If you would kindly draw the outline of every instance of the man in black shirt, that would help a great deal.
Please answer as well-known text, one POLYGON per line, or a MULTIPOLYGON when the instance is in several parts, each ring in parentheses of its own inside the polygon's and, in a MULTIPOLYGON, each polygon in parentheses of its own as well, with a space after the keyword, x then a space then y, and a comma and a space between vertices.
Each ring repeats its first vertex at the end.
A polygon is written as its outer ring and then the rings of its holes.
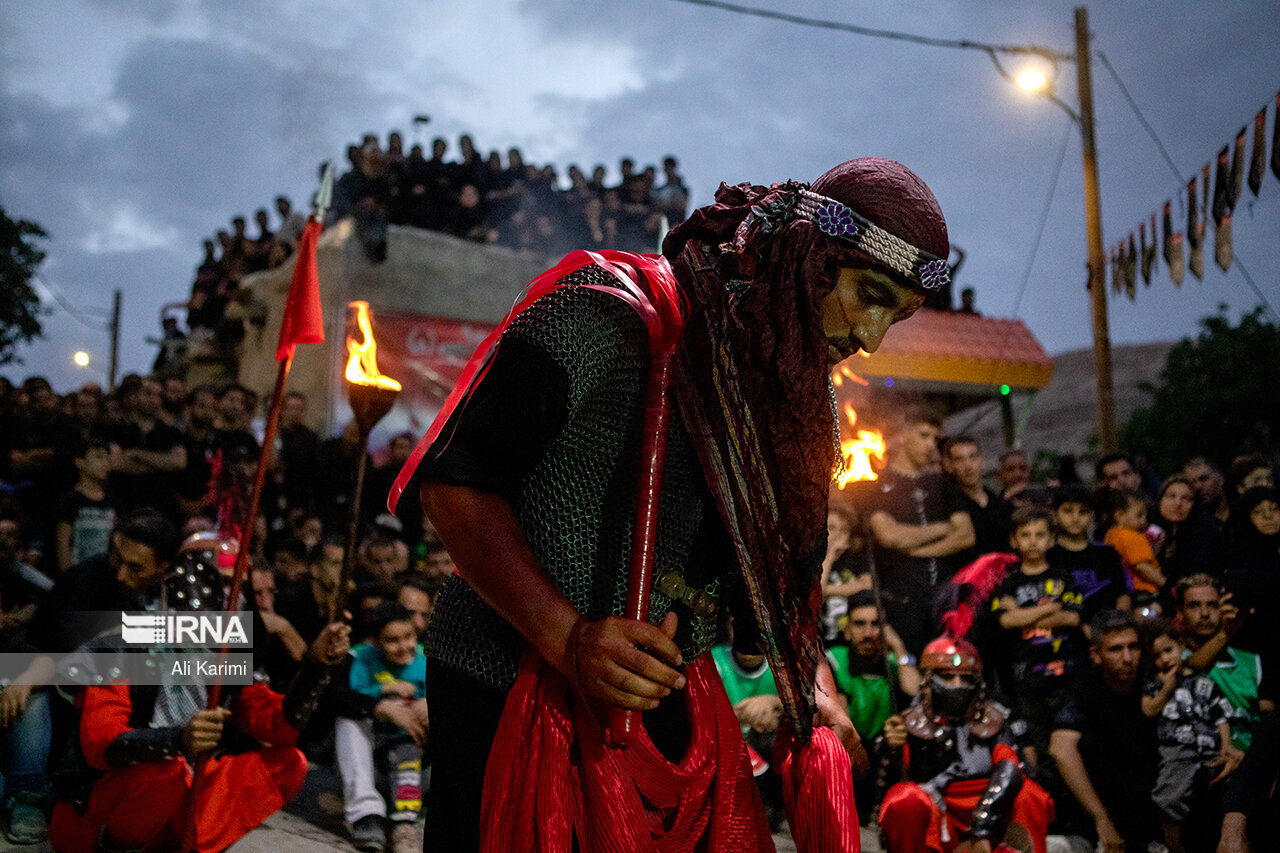
POLYGON ((984 554, 1009 550, 1010 522, 1013 505, 983 485, 985 461, 978 440, 971 435, 964 434, 946 439, 942 451, 943 469, 949 474, 961 495, 962 505, 972 521, 975 535, 975 546, 959 555, 957 562, 964 565, 984 554))
POLYGON ((151 507, 170 514, 174 513, 173 489, 179 473, 187 467, 187 452, 181 432, 161 420, 163 396, 163 385, 153 377, 142 380, 133 412, 127 419, 119 423, 111 438, 120 449, 111 480, 111 487, 125 512, 146 507, 151 507))
MULTIPOLYGON (((1092 820, 1095 836, 1103 853, 1144 850, 1160 833, 1150 793, 1155 783, 1157 760, 1155 724, 1143 714, 1138 679, 1141 650, 1135 619, 1127 611, 1103 611, 1093 622, 1090 655, 1096 668, 1081 680, 1058 715, 1049 750, 1075 803, 1065 796, 1057 799, 1060 817, 1074 804, 1092 820)), ((1088 832, 1087 823, 1080 821, 1082 831, 1088 832)))
POLYGON ((890 462, 870 491, 867 512, 872 535, 872 546, 888 622, 898 631, 910 653, 918 655, 931 637, 937 633, 931 614, 932 590, 945 583, 958 567, 953 557, 975 545, 974 527, 953 484, 937 471, 939 419, 922 408, 910 407, 903 412, 890 439, 890 462))

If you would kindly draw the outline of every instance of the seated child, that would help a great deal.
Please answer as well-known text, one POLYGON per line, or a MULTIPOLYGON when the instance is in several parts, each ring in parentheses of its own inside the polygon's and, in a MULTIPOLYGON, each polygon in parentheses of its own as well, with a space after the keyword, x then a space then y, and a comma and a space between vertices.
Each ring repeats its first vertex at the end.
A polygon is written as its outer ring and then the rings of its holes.
POLYGON ((1151 637, 1150 655, 1154 662, 1155 673, 1145 687, 1142 702, 1143 713, 1149 718, 1156 718, 1159 743, 1159 771, 1152 797, 1160 813, 1166 845, 1172 853, 1182 851, 1182 825, 1191 813, 1193 800, 1206 791, 1210 783, 1226 776, 1238 765, 1244 755, 1232 746, 1228 721, 1232 709, 1217 685, 1207 677, 1196 673, 1183 663, 1184 645, 1168 620, 1159 620, 1151 637))
MULTIPOLYGON (((353 842, 359 851, 383 851, 386 841, 385 820, 389 817, 395 827, 391 842, 396 852, 416 849, 417 841, 413 824, 421 810, 421 771, 422 749, 405 729, 387 720, 338 718, 336 725, 335 742, 343 783, 346 818, 352 827, 353 842), (393 807, 389 815, 386 803, 369 774, 371 766, 388 779, 393 807), (351 758, 359 754, 375 756, 373 762, 351 758)), ((409 611, 396 601, 385 601, 374 608, 368 620, 373 640, 353 647, 349 687, 375 699, 399 697, 426 726, 427 722, 425 658, 409 611)))
POLYGON ((1035 765, 1046 755, 1053 723, 1083 658, 1080 626, 1083 597, 1070 583, 1067 573, 1052 568, 1046 558, 1052 539, 1049 509, 1033 505, 1016 509, 1011 518, 1011 543, 1020 558, 997 588, 992 604, 1001 628, 1005 630, 1019 716, 1027 726, 1024 749, 1028 759, 1035 765))
POLYGON ((1165 585, 1166 581, 1151 544, 1146 535, 1147 523, 1147 508, 1145 500, 1139 493, 1128 490, 1117 490, 1112 493, 1110 500, 1110 511, 1112 526, 1106 533, 1105 542, 1115 548, 1119 553, 1135 592, 1157 592, 1165 585))

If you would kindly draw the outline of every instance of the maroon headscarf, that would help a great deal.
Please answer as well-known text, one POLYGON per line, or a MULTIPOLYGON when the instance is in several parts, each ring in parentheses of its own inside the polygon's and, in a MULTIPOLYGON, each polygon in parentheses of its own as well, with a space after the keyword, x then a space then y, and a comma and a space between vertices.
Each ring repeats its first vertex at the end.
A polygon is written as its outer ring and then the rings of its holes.
MULTIPOLYGON (((715 204, 701 208, 668 235, 663 248, 690 303, 676 369, 676 399, 734 547, 738 569, 753 607, 780 696, 799 738, 809 738, 814 707, 814 673, 823 651, 816 628, 821 592, 819 580, 826 544, 827 494, 840 455, 822 319, 821 301, 833 289, 842 267, 877 265, 876 259, 822 232, 816 223, 795 211, 804 183, 791 182, 770 187, 720 185, 715 204)), ((943 260, 949 251, 945 222, 933 194, 917 176, 899 162, 860 157, 825 172, 809 189, 843 204, 890 233, 943 260)))

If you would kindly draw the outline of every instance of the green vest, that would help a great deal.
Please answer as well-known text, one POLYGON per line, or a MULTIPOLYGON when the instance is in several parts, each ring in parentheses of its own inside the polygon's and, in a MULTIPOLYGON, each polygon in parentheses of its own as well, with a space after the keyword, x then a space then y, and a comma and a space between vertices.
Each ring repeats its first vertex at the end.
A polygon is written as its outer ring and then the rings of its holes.
MULTIPOLYGON (((848 697, 848 712, 855 729, 863 740, 870 740, 882 733, 885 722, 892 713, 892 704, 889 684, 884 673, 872 674, 852 674, 849 662, 849 648, 845 646, 833 646, 826 651, 838 691, 848 697)), ((890 670, 897 679, 897 658, 890 652, 888 657, 890 670)))
POLYGON ((1230 721, 1233 745, 1243 751, 1248 749, 1259 721, 1258 702, 1258 687, 1261 680, 1261 664, 1257 654, 1228 646, 1225 652, 1228 659, 1216 661, 1206 674, 1220 688, 1232 707, 1234 712, 1230 721))

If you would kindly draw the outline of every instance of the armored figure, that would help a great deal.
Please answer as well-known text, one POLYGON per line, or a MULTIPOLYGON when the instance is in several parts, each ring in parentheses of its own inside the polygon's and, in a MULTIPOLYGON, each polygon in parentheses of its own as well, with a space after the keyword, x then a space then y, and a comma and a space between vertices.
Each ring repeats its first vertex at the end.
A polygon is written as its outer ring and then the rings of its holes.
POLYGON ((928 643, 919 661, 923 677, 921 692, 904 713, 886 722, 886 740, 893 746, 906 746, 905 768, 909 781, 900 782, 888 790, 879 815, 885 849, 893 853, 948 852, 967 839, 972 850, 989 851, 1004 843, 1021 850, 1045 853, 1047 827, 1054 814, 1051 797, 1024 773, 1009 727, 1009 709, 985 695, 980 655, 970 642, 943 637, 928 643))
MULTIPOLYGON (((260 682, 225 691, 226 707, 206 709, 207 685, 199 678, 168 677, 159 685, 122 683, 88 687, 80 700, 79 742, 84 754, 79 795, 57 804, 49 834, 56 850, 80 852, 119 849, 177 849, 186 838, 196 851, 224 850, 300 791, 308 762, 294 744, 327 686, 332 666, 346 656, 349 628, 337 622, 325 628, 312 646, 292 685, 283 696, 260 682), (194 767, 200 774, 194 822, 190 818, 194 767)), ((160 604, 163 610, 183 612, 216 611, 223 607, 226 594, 218 557, 224 550, 216 540, 189 541, 162 579, 160 604)))

